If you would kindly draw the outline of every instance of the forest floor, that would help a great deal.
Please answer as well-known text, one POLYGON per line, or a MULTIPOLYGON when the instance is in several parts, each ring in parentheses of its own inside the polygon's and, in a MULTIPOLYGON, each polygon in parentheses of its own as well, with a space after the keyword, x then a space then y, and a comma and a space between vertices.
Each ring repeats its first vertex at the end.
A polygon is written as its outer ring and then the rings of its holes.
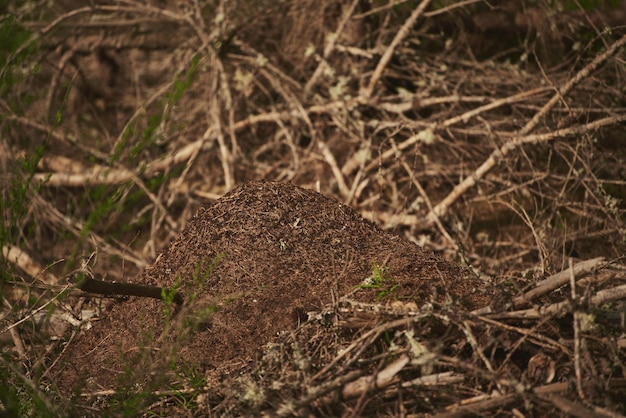
POLYGON ((626 262, 626 30, 626 2, 598 2, 585 8, 577 2, 495 1, 446 2, 314 0, 275 2, 170 1, 142 2, 112 0, 78 7, 68 0, 37 8, 27 1, 1 7, 0 204, 3 213, 0 330, 0 414, 24 416, 522 416, 626 416, 626 262), (149 297, 88 291, 89 280, 143 285, 157 291, 149 297))

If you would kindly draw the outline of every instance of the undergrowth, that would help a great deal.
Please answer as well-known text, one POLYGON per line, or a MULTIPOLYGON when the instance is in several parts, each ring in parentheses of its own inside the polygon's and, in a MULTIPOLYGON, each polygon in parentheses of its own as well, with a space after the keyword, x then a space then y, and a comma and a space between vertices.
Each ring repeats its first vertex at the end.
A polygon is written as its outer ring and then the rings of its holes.
MULTIPOLYGON (((613 20, 623 6, 615 1, 469 2, 434 1, 420 13, 421 2, 349 2, 308 0, 299 2, 163 2, 153 5, 97 1, 88 6, 36 5, 26 0, 0 6, 0 238, 0 296, 3 305, 0 321, 0 414, 40 416, 92 413, 79 397, 69 404, 51 377, 66 344, 72 344, 80 326, 88 328, 87 311, 105 311, 112 301, 85 299, 67 285, 66 276, 82 266, 86 254, 96 254, 87 265, 94 275, 106 280, 130 281, 169 245, 198 207, 207 205, 239 183, 259 178, 289 181, 329 194, 362 212, 368 219, 452 260, 460 257, 485 280, 508 287, 505 293, 519 294, 576 261, 602 257, 619 265, 626 250, 624 151, 623 23, 613 20), (59 336, 53 330, 64 314, 74 322, 59 336)), ((421 345, 410 338, 438 327, 450 332, 440 338, 463 359, 456 362, 444 349, 438 363, 466 371, 465 384, 477 393, 514 393, 497 375, 526 367, 514 354, 518 346, 533 359, 541 343, 567 370, 573 349, 559 351, 561 336, 526 317, 501 327, 485 320, 476 326, 459 317, 426 313, 405 330, 373 320, 372 329, 385 337, 385 352, 373 354, 381 340, 349 340, 361 334, 337 328, 336 340, 317 329, 308 344, 321 356, 338 341, 372 355, 367 361, 353 360, 328 380, 337 390, 351 382, 339 372, 376 373, 421 345), (467 363, 478 358, 488 364, 509 348, 500 368, 481 375, 467 363), (526 341, 517 340, 512 327, 529 326, 526 341), (509 339, 483 341, 491 330, 509 339)), ((180 323, 173 302, 176 291, 194 301, 218 259, 195 267, 190 284, 181 277, 163 298, 164 335, 147 334, 135 368, 128 369, 120 388, 142 375, 149 384, 102 396, 93 405, 124 416, 201 410, 196 398, 201 393, 209 410, 233 411, 240 407, 234 394, 205 394, 206 371, 179 361, 179 348, 197 327, 206 325, 219 306, 205 306, 180 323), (177 385, 164 393, 155 372, 179 378, 177 385), (157 339, 160 351, 156 359, 149 348, 157 339)), ((254 387, 291 411, 334 414, 346 412, 330 397, 306 398, 289 379, 307 373, 297 366, 272 371, 276 384, 265 386, 251 374, 245 383, 229 380, 227 388, 254 387)), ((397 286, 386 266, 373 263, 371 282, 358 287, 373 290, 381 301, 394 296, 397 286)), ((463 393, 430 393, 414 410, 431 414, 462 402, 463 393)), ((533 416, 555 411, 543 395, 525 387, 528 398, 515 404, 533 416)), ((617 330, 607 327, 605 336, 586 328, 576 341, 613 341, 617 330)), ((620 353, 602 342, 597 349, 614 361, 616 374, 623 374, 620 353)), ((623 407, 609 397, 586 400, 623 413, 623 407)), ((368 397, 348 390, 360 398, 349 406, 361 412, 368 397)), ((272 406, 247 397, 255 412, 272 406)), ((294 354, 288 347, 280 354, 295 365, 294 354)), ((308 343, 284 336, 286 346, 308 343)), ((591 354, 583 368, 598 370, 591 354)), ((411 395, 424 395, 411 379, 411 395)), ((558 392, 573 403, 581 396, 558 392)), ((497 303, 513 309, 508 296, 497 303)), ((316 385, 317 371, 305 376, 316 385)), ((525 370, 524 384, 535 381, 525 370)))

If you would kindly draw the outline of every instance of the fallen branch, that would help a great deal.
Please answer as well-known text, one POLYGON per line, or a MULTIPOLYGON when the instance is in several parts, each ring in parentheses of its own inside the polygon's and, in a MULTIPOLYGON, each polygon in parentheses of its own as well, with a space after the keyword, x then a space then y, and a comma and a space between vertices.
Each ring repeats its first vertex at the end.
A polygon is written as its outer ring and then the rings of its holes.
POLYGON ((350 194, 350 190, 347 185, 340 169, 339 168, 335 158, 331 151, 325 143, 321 141, 317 143, 324 158, 330 167, 333 174, 337 182, 338 189, 342 196, 346 200, 346 204, 349 198, 350 194))
MULTIPOLYGON (((505 318, 514 319, 540 319, 547 316, 556 314, 565 310, 571 303, 568 300, 536 308, 487 315, 491 318, 503 319, 505 318)), ((626 285, 621 285, 612 288, 599 291, 589 299, 589 305, 594 306, 598 306, 607 303, 626 299, 626 285)))
POLYGON ((592 272, 604 266, 604 257, 599 257, 590 260, 586 260, 576 264, 573 268, 569 268, 553 275, 546 279, 536 283, 534 288, 520 296, 514 297, 512 303, 514 308, 518 308, 530 302, 536 298, 548 293, 553 290, 567 283, 570 279, 571 274, 578 278, 583 277, 592 272))
POLYGON ((59 279, 36 262, 28 253, 17 247, 8 244, 2 247, 2 255, 5 259, 5 260, 19 268, 30 276, 43 282, 48 285, 56 285, 59 283, 59 279))
MULTIPOLYGON (((463 114, 452 117, 440 123, 431 123, 429 128, 421 131, 400 143, 395 148, 391 148, 381 154, 380 160, 385 161, 395 156, 398 151, 401 151, 421 141, 426 141, 429 136, 433 135, 434 130, 441 130, 455 125, 459 123, 465 123, 483 113, 500 107, 507 106, 534 98, 548 90, 544 87, 540 87, 496 100, 463 113, 463 114)), ((378 166, 379 161, 378 160, 371 162, 366 168, 366 172, 378 166)), ((348 173, 344 169, 344 175, 348 173)))
POLYGON ((381 389, 388 386, 393 383, 396 376, 409 362, 409 358, 407 355, 403 355, 398 359, 381 371, 371 376, 363 376, 356 380, 345 385, 341 393, 343 399, 349 399, 354 398, 375 389, 381 389))
POLYGON ((617 41, 604 53, 595 58, 563 86, 542 108, 519 132, 517 137, 493 151, 489 157, 469 176, 456 186, 453 191, 430 211, 426 218, 428 225, 432 225, 437 217, 443 216, 457 199, 476 184, 481 179, 501 160, 514 150, 525 144, 545 142, 557 138, 572 135, 579 135, 610 124, 616 124, 626 120, 626 115, 605 118, 588 124, 571 128, 558 130, 547 134, 527 135, 531 130, 535 128, 539 120, 560 100, 603 62, 619 51, 622 46, 626 44, 626 34, 617 41))
POLYGON ((368 86, 361 91, 361 96, 367 100, 371 98, 375 86, 382 75, 382 73, 390 61, 394 53, 396 48, 400 43, 406 37, 417 20, 423 13, 430 3, 431 0, 423 0, 418 7, 416 7, 410 16, 399 30, 395 37, 386 49, 371 77, 368 86))
POLYGON ((462 182, 455 186, 451 193, 447 196, 428 213, 425 220, 427 225, 431 225, 435 222, 435 218, 443 216, 454 202, 462 195, 472 187, 505 157, 512 151, 517 149, 526 144, 533 144, 551 141, 557 138, 561 138, 575 135, 578 136, 598 129, 605 126, 614 125, 618 124, 626 120, 626 114, 601 119, 584 125, 580 125, 543 134, 539 134, 529 135, 513 139, 495 150, 490 155, 473 173, 465 178, 462 182))
POLYGON ((304 87, 304 92, 305 96, 308 95, 313 87, 317 82, 319 78, 323 73, 324 69, 328 65, 326 61, 335 48, 336 42, 344 30, 348 22, 351 18, 360 0, 354 0, 350 6, 345 12, 341 19, 337 28, 332 36, 327 37, 326 44, 319 63, 313 74, 304 87))
POLYGON ((108 296, 115 295, 143 297, 152 298, 162 300, 169 300, 178 305, 182 305, 184 302, 182 295, 176 291, 161 287, 142 284, 121 282, 109 282, 95 279, 87 276, 79 278, 73 277, 69 279, 70 283, 74 284, 76 288, 80 289, 85 292, 108 296))

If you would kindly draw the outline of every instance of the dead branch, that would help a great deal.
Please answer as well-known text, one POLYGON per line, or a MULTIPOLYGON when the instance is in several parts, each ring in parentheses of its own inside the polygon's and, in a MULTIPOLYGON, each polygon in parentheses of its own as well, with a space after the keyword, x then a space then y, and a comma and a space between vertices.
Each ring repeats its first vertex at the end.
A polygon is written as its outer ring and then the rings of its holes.
MULTIPOLYGON (((534 308, 501 313, 489 314, 489 317, 496 318, 539 319, 546 316, 553 315, 561 312, 568 311, 570 304, 569 300, 534 308)), ((621 285, 599 291, 589 299, 589 304, 592 306, 599 306, 608 302, 612 302, 626 299, 626 285, 621 285)))
POLYGON ((59 279, 46 268, 44 268, 38 263, 26 252, 21 249, 11 245, 7 244, 2 247, 2 256, 9 262, 28 274, 30 276, 48 285, 56 285, 60 283, 59 279))
POLYGON ((431 0, 422 0, 419 6, 415 8, 409 17, 397 33, 391 43, 387 47, 383 55, 377 65, 373 73, 369 83, 360 93, 361 97, 367 100, 371 98, 373 91, 383 72, 394 54, 396 48, 400 43, 409 34, 410 30, 428 6, 431 0))
POLYGON ((346 9, 334 33, 326 39, 326 44, 322 56, 320 57, 320 61, 313 74, 307 82, 304 88, 304 95, 307 96, 315 85, 328 63, 326 61, 332 53, 335 48, 335 44, 343 32, 348 22, 351 18, 360 0, 353 0, 349 8, 346 9))
POLYGON ((513 303, 513 307, 518 308, 547 293, 567 283, 570 279, 570 275, 572 274, 577 278, 581 278, 605 266, 604 259, 602 256, 597 258, 583 261, 574 265, 572 269, 569 268, 553 275, 546 279, 535 283, 534 288, 520 296, 515 297, 512 302, 513 303))
POLYGON ((607 118, 588 124, 554 132, 549 134, 526 136, 535 127, 538 122, 557 102, 601 64, 618 51, 626 42, 626 35, 617 41, 604 53, 595 58, 564 85, 524 128, 519 131, 519 139, 514 139, 506 143, 497 149, 475 170, 473 174, 467 177, 453 189, 453 191, 430 211, 426 218, 429 224, 434 223, 434 218, 443 216, 454 202, 481 179, 501 160, 514 150, 526 143, 542 142, 560 137, 589 132, 603 126, 618 123, 626 119, 625 115, 607 118), (567 135, 563 135, 563 131, 567 131, 567 135))
POLYGON ((463 194, 472 187, 505 157, 512 151, 520 147, 525 144, 545 142, 559 138, 577 135, 581 135, 598 129, 602 127, 617 124, 626 120, 626 115, 619 115, 598 120, 588 124, 558 130, 544 134, 529 135, 509 141, 494 151, 490 155, 474 172, 455 187, 452 192, 433 208, 426 216, 426 221, 428 225, 433 225, 435 217, 440 217, 444 215, 452 204, 463 194))
POLYGON ((409 356, 403 355, 389 365, 384 369, 371 376, 365 376, 358 379, 345 385, 342 391, 342 395, 343 399, 351 399, 362 395, 373 390, 383 389, 393 383, 397 375, 409 362, 409 356))
POLYGON ((350 196, 350 190, 347 185, 340 169, 333 154, 325 143, 321 141, 317 143, 324 158, 330 167, 336 181, 337 181, 337 185, 342 196, 347 202, 350 196))

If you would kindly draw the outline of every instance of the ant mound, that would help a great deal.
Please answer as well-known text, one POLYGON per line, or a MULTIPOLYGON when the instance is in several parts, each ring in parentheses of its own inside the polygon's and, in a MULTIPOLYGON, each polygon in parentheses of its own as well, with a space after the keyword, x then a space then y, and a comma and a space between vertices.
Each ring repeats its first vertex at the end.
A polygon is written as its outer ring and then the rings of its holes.
POLYGON ((453 264, 396 235, 383 231, 347 206, 313 191, 303 189, 286 182, 253 181, 233 190, 208 207, 199 209, 179 236, 137 280, 143 283, 177 289, 184 295, 185 303, 178 312, 164 301, 135 297, 117 304, 88 330, 69 343, 56 369, 56 381, 61 388, 106 389, 137 381, 136 374, 143 373, 143 381, 157 374, 167 375, 165 364, 192 364, 195 370, 230 372, 247 365, 278 332, 292 330, 307 319, 307 312, 318 312, 348 294, 351 301, 385 303, 393 300, 453 304, 467 310, 485 306, 490 302, 484 283, 453 264), (362 285, 378 271, 378 282, 362 285))

